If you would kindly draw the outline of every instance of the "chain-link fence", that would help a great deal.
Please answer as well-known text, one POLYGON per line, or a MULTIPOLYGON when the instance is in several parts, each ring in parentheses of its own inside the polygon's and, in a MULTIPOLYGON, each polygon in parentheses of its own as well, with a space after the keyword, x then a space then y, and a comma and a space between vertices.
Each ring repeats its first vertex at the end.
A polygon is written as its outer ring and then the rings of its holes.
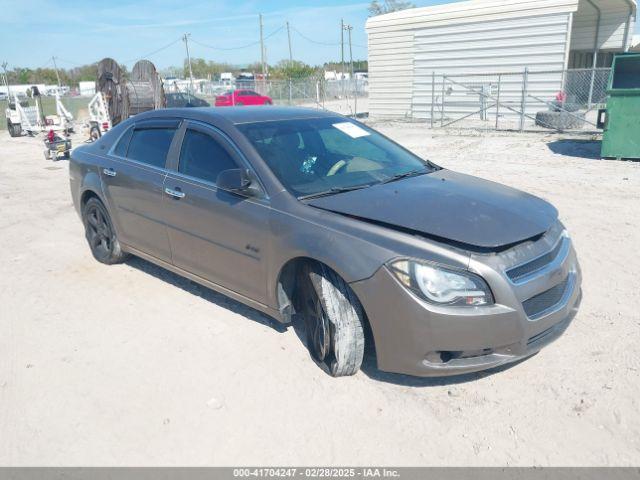
POLYGON ((324 109, 334 111, 338 113, 357 116, 367 112, 368 98, 368 84, 366 80, 357 78, 344 80, 329 81, 310 78, 311 79, 283 80, 256 82, 256 90, 262 94, 271 97, 275 105, 293 105, 324 109))
POLYGON ((364 78, 357 78, 341 80, 328 80, 313 78, 285 80, 257 80, 239 82, 234 85, 211 82, 199 83, 195 86, 193 95, 203 99, 211 105, 215 105, 215 96, 234 89, 243 89, 252 90, 260 94, 269 96, 275 105, 288 105, 324 109, 347 115, 360 116, 368 112, 368 81, 364 78))
POLYGON ((412 119, 427 121, 433 127, 477 128, 503 130, 596 130, 597 109, 606 103, 606 92, 610 69, 606 68, 589 69, 538 71, 525 70, 520 72, 499 73, 448 74, 434 73, 428 78, 415 79, 411 110, 412 119))

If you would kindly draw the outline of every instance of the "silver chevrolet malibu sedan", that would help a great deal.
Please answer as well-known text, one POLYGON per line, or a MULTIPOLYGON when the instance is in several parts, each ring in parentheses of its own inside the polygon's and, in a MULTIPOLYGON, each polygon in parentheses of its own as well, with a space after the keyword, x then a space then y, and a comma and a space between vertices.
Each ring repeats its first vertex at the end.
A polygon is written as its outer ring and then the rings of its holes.
POLYGON ((70 165, 71 194, 86 231, 86 237, 94 257, 103 264, 118 264, 134 254, 259 310, 287 325, 298 318, 305 327, 308 351, 315 362, 333 376, 353 375, 361 366, 366 342, 382 371, 422 376, 456 375, 495 367, 529 357, 561 335, 576 313, 581 297, 581 273, 571 239, 553 206, 539 198, 505 186, 447 170, 419 157, 363 124, 335 114, 310 109, 247 107, 156 110, 131 117, 93 143, 74 149, 70 165))

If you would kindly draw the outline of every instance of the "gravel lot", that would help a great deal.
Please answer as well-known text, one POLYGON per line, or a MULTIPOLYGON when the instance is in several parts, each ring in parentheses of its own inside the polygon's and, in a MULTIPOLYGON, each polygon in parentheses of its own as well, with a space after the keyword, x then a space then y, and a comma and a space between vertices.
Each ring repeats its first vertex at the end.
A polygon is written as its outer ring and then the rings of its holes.
POLYGON ((584 273, 584 298, 580 312, 564 336, 533 358, 506 369, 451 379, 422 379, 379 373, 369 357, 362 373, 350 378, 332 379, 314 365, 294 328, 276 328, 268 317, 139 259, 110 268, 93 261, 69 196, 67 162, 45 162, 40 138, 12 138, 0 131, 0 451, 0 465, 235 465, 239 464, 544 465, 637 465, 640 461, 640 281, 640 163, 597 160, 600 144, 584 138, 573 140, 556 136, 430 131, 421 125, 377 124, 381 130, 418 153, 446 167, 511 185, 548 199, 557 206, 574 239, 584 273))

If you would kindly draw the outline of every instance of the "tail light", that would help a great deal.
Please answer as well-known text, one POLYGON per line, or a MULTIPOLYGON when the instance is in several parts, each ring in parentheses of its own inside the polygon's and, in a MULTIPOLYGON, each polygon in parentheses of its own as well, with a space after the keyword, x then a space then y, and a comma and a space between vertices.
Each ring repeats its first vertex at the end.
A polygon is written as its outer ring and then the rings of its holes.
POLYGON ((102 128, 104 131, 108 131, 109 127, 109 126, 108 122, 103 122, 102 124, 102 128))

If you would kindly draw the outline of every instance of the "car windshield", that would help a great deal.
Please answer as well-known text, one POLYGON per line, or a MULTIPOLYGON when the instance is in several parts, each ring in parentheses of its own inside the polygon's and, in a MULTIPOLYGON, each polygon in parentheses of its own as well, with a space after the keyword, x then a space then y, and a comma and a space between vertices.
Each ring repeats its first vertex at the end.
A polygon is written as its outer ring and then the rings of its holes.
POLYGON ((347 190, 398 180, 409 176, 425 174, 434 171, 436 167, 423 160, 366 126, 341 117, 262 122, 237 125, 286 188, 298 197, 337 193, 347 190))

